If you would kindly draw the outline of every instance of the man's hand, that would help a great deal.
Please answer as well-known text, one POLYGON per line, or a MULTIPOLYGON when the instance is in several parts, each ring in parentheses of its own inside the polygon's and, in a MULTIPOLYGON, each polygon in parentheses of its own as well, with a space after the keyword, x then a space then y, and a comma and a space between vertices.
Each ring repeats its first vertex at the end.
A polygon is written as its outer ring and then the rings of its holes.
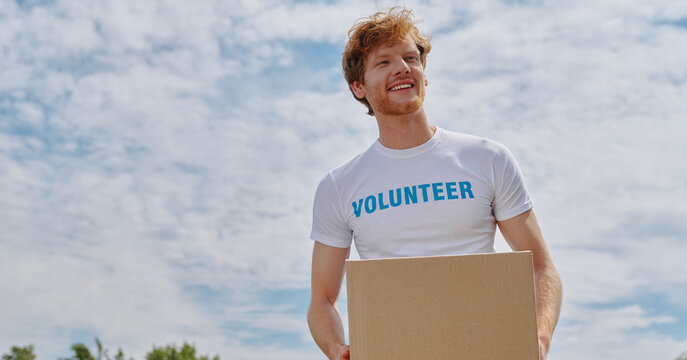
POLYGON ((337 357, 335 360, 350 360, 350 349, 349 345, 343 345, 341 348, 337 357))
POLYGON ((547 355, 548 351, 548 346, 542 342, 541 338, 539 341, 539 360, 546 360, 547 355))

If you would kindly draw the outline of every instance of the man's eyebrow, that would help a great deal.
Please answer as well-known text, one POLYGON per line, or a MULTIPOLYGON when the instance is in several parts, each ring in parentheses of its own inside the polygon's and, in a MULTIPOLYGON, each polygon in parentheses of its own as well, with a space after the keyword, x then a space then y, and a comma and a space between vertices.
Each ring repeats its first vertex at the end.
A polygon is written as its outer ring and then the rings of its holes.
POLYGON ((373 54, 373 58, 378 58, 387 57, 391 56, 391 53, 388 51, 381 51, 374 55, 373 54))
MULTIPOLYGON (((392 57, 395 52, 391 50, 383 48, 381 48, 376 51, 376 54, 370 54, 369 61, 375 63, 386 58, 392 57)), ((403 52, 403 56, 412 55, 420 55, 420 53, 419 49, 415 48, 414 49, 403 52)))
POLYGON ((370 64, 373 64, 379 62, 379 61, 384 59, 390 57, 390 55, 385 53, 382 54, 370 55, 369 59, 370 64))

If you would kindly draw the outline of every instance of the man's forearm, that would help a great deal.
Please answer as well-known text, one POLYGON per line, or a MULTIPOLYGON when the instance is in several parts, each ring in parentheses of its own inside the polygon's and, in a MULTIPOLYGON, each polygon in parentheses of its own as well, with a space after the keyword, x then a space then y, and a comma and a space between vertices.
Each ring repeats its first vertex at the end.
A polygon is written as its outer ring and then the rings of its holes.
POLYGON ((547 351, 549 347, 553 333, 557 323, 560 311, 562 296, 562 284, 558 272, 551 262, 545 266, 539 267, 535 266, 535 284, 537 317, 537 326, 540 343, 544 344, 547 351))
POLYGON ((344 331, 340 315, 335 306, 326 301, 312 302, 308 312, 308 322, 313 338, 322 351, 326 354, 329 359, 336 359, 342 347, 345 346, 345 338, 344 331))

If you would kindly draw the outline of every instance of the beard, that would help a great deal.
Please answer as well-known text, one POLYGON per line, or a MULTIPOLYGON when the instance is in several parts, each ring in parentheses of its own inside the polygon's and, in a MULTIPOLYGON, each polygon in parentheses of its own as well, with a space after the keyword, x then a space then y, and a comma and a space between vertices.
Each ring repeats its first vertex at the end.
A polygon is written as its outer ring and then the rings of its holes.
POLYGON ((368 102, 370 102, 375 114, 380 114, 396 116, 403 115, 415 112, 421 108, 424 102, 425 92, 424 86, 417 86, 416 88, 418 92, 417 96, 413 99, 402 103, 395 102, 391 100, 388 91, 385 89, 376 92, 375 96, 367 97, 368 102))

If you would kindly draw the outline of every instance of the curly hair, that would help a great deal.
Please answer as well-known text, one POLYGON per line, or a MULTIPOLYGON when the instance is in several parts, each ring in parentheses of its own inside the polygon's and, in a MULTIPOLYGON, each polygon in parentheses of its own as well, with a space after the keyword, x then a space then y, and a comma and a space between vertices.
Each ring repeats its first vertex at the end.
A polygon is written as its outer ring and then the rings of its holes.
POLYGON ((381 45, 391 42, 404 40, 409 34, 414 41, 419 51, 423 68, 426 66, 426 58, 431 49, 430 38, 422 35, 416 25, 412 11, 403 7, 392 7, 386 12, 378 12, 367 18, 359 19, 348 32, 348 41, 343 52, 342 65, 345 78, 355 99, 368 107, 368 115, 374 115, 374 111, 367 99, 356 97, 350 86, 355 80, 364 85, 365 59, 366 55, 381 45))

